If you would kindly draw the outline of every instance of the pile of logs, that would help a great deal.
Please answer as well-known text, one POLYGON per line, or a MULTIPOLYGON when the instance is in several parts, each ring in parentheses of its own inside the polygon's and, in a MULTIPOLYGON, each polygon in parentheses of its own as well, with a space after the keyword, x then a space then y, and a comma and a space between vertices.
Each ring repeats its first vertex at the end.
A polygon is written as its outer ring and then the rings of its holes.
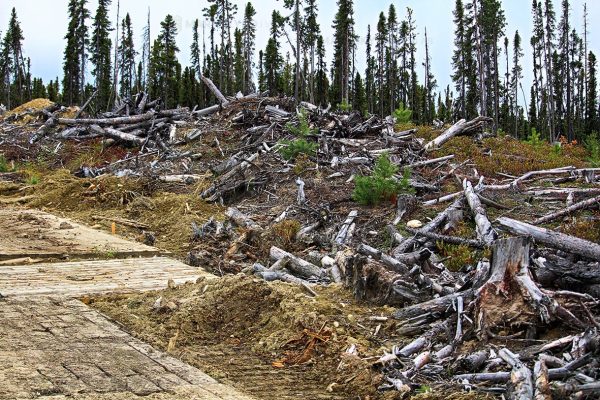
MULTIPOLYGON (((202 110, 162 110, 159 101, 150 101, 144 92, 119 105, 112 113, 95 118, 60 118, 57 110, 45 111, 46 121, 31 137, 31 143, 45 139, 68 140, 101 137, 144 149, 144 156, 155 157, 173 152, 177 145, 203 140, 220 127, 233 132, 227 148, 216 134, 210 144, 223 156, 208 165, 212 181, 199 195, 205 200, 228 206, 225 224, 212 219, 202 226, 193 225, 193 239, 206 241, 213 237, 220 246, 231 240, 219 257, 244 264, 246 272, 269 281, 278 280, 301 286, 314 297, 314 285, 336 283, 346 285, 360 301, 397 306, 395 314, 379 318, 396 319, 402 336, 416 338, 389 350, 375 363, 387 379, 381 390, 409 391, 435 381, 495 393, 506 393, 511 399, 541 399, 579 394, 592 397, 600 395, 600 324, 596 318, 600 309, 600 245, 540 226, 588 208, 597 207, 600 201, 599 168, 579 169, 571 166, 531 172, 498 180, 482 177, 465 163, 455 163, 454 154, 430 159, 429 154, 460 134, 483 138, 488 118, 457 122, 426 143, 414 129, 396 133, 394 119, 335 111, 306 103, 295 105, 293 99, 267 97, 257 94, 227 98, 208 82, 220 103, 202 110), (379 155, 387 154, 396 166, 413 170, 410 183, 416 193, 398 196, 395 208, 377 221, 361 209, 342 207, 315 198, 308 191, 315 183, 297 175, 300 162, 283 159, 280 149, 294 139, 288 125, 296 125, 306 117, 311 129, 304 139, 316 144, 315 154, 306 155, 324 187, 336 182, 350 186, 354 176, 370 174, 379 155), (493 199, 499 192, 566 201, 565 207, 525 222, 509 217, 511 210, 493 199), (300 256, 279 246, 268 246, 268 258, 256 254, 273 227, 292 216, 302 223, 294 238, 311 250, 300 256), (438 243, 466 246, 486 255, 457 271, 451 271, 438 251, 438 243), (416 209, 449 204, 426 223, 409 224, 401 233, 397 226, 416 209), (469 219, 476 228, 472 238, 452 236, 459 222, 469 219), (376 237, 385 231, 392 248, 378 248, 369 238, 376 237), (455 179, 460 185, 456 193, 441 193, 445 181, 455 179), (545 339, 545 334, 556 327, 567 334, 558 340, 545 339), (504 216, 490 221, 489 207, 504 211, 504 216), (177 139, 178 126, 193 127, 182 140, 177 139), (256 204, 239 207, 242 199, 257 198, 256 204), (277 216, 264 213, 278 205, 277 216), (565 182, 586 184, 564 187, 565 182)), ((158 177, 162 182, 187 184, 198 179, 186 169, 178 170, 170 163, 171 171, 158 177)), ((134 164, 129 157, 119 162, 121 167, 134 164)), ((191 251, 189 260, 197 260, 199 256, 191 251)), ((342 197, 338 203, 351 201, 342 197)))

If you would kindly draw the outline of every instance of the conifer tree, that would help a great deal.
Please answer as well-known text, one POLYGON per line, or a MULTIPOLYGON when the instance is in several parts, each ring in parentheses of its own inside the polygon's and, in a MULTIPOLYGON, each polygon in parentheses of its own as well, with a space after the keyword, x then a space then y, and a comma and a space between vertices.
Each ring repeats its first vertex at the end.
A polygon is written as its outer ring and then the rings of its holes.
POLYGON ((255 50, 255 44, 256 28, 254 19, 256 12, 251 2, 248 2, 245 6, 242 33, 244 69, 243 78, 243 92, 247 94, 255 90, 252 70, 254 66, 253 58, 253 54, 255 50))
POLYGON ((513 65, 511 75, 512 79, 510 84, 513 98, 514 106, 512 111, 514 115, 514 133, 515 137, 518 137, 519 128, 518 123, 519 110, 518 103, 518 90, 520 81, 523 77, 522 68, 520 64, 520 60, 523 56, 521 41, 521 38, 518 31, 516 31, 513 42, 513 65))
POLYGON ((64 52, 63 67, 63 100, 69 104, 76 104, 80 102, 83 94, 83 88, 85 84, 85 72, 86 56, 85 49, 88 42, 88 33, 85 21, 90 16, 85 6, 87 0, 70 0, 68 8, 69 20, 67 33, 65 37, 67 44, 64 52))
POLYGON ((387 69, 385 56, 388 36, 387 25, 385 14, 382 11, 379 16, 377 27, 377 32, 375 37, 377 57, 377 70, 376 77, 378 98, 377 109, 380 116, 384 118, 386 112, 385 101, 385 74, 387 69))
POLYGON ((339 102, 348 104, 349 100, 349 93, 350 73, 352 65, 351 54, 356 42, 357 38, 354 32, 354 13, 352 0, 337 0, 338 9, 333 23, 334 35, 334 53, 332 71, 332 99, 336 104, 339 102))
POLYGON ((317 59, 316 64, 317 62, 316 83, 316 95, 315 99, 317 104, 323 106, 327 104, 328 100, 329 86, 329 82, 327 76, 327 67, 325 59, 325 52, 324 41, 321 34, 317 39, 316 55, 317 59))
POLYGON ((92 24, 92 35, 89 44, 90 59, 92 66, 92 74, 95 78, 95 86, 98 92, 95 98, 95 104, 102 110, 106 109, 109 105, 111 94, 112 83, 111 74, 112 70, 111 53, 112 42, 109 35, 112 30, 108 14, 111 0, 99 0, 97 9, 92 24))
POLYGON ((3 39, 0 51, 0 71, 2 78, 2 82, 0 86, 3 90, 5 104, 9 109, 26 101, 29 96, 29 87, 27 82, 28 78, 27 66, 23 58, 22 43, 24 39, 22 31, 17 16, 14 6, 11 12, 9 23, 3 39))
POLYGON ((588 55, 588 69, 587 73, 588 91, 586 95, 586 127, 587 133, 598 132, 598 100, 597 83, 598 85, 597 76, 597 60, 595 55, 591 50, 588 55))
POLYGON ((308 83, 308 96, 310 103, 315 103, 315 99, 316 63, 316 59, 317 41, 320 34, 320 26, 317 21, 318 11, 317 0, 306 0, 306 6, 304 10, 305 18, 305 32, 304 39, 308 48, 309 58, 308 62, 310 67, 308 83))
POLYGON ((128 12, 122 22, 122 28, 121 40, 119 46, 119 57, 120 73, 121 77, 119 82, 120 86, 120 96, 123 98, 128 98, 132 95, 132 91, 134 87, 136 68, 135 58, 137 53, 135 50, 131 20, 128 12))

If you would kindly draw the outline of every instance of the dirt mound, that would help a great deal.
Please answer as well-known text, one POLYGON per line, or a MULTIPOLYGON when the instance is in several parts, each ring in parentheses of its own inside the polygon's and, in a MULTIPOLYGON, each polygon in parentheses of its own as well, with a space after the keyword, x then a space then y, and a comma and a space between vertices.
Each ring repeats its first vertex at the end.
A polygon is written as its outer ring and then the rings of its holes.
POLYGON ((7 112, 6 116, 14 115, 26 112, 39 111, 51 106, 55 103, 47 99, 41 98, 37 98, 39 99, 34 99, 15 108, 7 112))
POLYGON ((345 398, 350 392, 378 397, 374 391, 382 377, 363 358, 375 355, 388 340, 394 340, 394 322, 388 321, 373 334, 378 324, 369 318, 374 315, 389 315, 389 308, 369 309, 354 303, 350 293, 337 287, 317 287, 317 298, 309 297, 300 287, 279 283, 270 283, 240 274, 181 286, 177 288, 127 297, 115 296, 91 300, 94 306, 121 323, 142 339, 166 350, 192 364, 208 370, 215 376, 223 378, 261 398, 297 398, 295 393, 301 393, 308 398, 345 398), (353 345, 359 355, 346 354, 346 350, 353 345), (227 361, 229 355, 235 355, 236 361, 227 361), (255 371, 251 374, 246 373, 252 364, 255 371), (282 385, 288 379, 292 385, 282 385))

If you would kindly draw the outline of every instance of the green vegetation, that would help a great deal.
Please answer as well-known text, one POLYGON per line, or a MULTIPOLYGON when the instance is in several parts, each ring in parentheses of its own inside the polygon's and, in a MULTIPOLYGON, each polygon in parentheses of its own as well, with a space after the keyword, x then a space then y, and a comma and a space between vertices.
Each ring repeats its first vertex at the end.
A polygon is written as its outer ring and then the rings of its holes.
POLYGON ((344 112, 348 112, 352 110, 352 104, 350 104, 345 101, 342 102, 337 105, 339 111, 344 112))
POLYGON ((587 161, 590 163, 591 167, 596 168, 600 167, 600 138, 598 138, 597 132, 594 132, 589 135, 584 142, 586 148, 590 155, 587 161))
POLYGON ((285 126, 287 130, 298 138, 294 140, 282 140, 281 143, 285 146, 279 150, 285 160, 294 160, 298 155, 303 154, 310 156, 314 155, 318 147, 318 143, 311 142, 305 139, 310 135, 316 134, 316 131, 311 129, 307 117, 306 111, 303 110, 298 113, 299 123, 296 125, 289 123, 285 126))
POLYGON ((410 185, 410 171, 407 167, 404 171, 403 177, 399 182, 393 177, 398 171, 398 167, 390 162, 389 154, 382 154, 376 161, 374 170, 372 176, 362 176, 360 175, 355 177, 355 189, 352 196, 354 200, 363 205, 376 205, 383 201, 393 200, 398 193, 411 193, 415 191, 410 185))
POLYGON ((9 172, 10 169, 7 161, 4 155, 0 154, 0 173, 5 172, 9 172))
POLYGON ((544 142, 541 138, 540 135, 535 128, 532 128, 531 132, 528 138, 525 142, 529 144, 535 148, 539 148, 544 142))
POLYGON ((404 124, 412 121, 412 117, 413 111, 409 109, 405 108, 405 107, 404 103, 400 103, 399 107, 394 111, 393 116, 396 120, 396 123, 404 124))

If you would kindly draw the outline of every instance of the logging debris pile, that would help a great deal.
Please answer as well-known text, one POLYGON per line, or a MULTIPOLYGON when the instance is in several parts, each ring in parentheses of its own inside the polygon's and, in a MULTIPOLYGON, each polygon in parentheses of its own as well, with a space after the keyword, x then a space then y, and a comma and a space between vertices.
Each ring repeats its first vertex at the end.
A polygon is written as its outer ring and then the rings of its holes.
MULTIPOLYGON (((397 308, 391 315, 373 317, 394 320, 398 342, 369 363, 382 376, 376 387, 381 392, 413 393, 427 385, 508 395, 512 399, 565 397, 592 398, 600 393, 599 373, 600 247, 598 240, 600 191, 599 168, 588 168, 582 160, 570 160, 567 153, 554 159, 551 168, 515 173, 507 164, 490 176, 481 176, 476 160, 442 150, 463 136, 479 144, 477 158, 495 157, 500 148, 488 149, 489 139, 484 129, 488 118, 458 122, 427 141, 416 128, 398 132, 393 118, 364 117, 357 113, 340 113, 303 103, 296 109, 292 100, 254 95, 232 99, 205 110, 161 110, 160 103, 140 94, 101 118, 60 117, 57 106, 34 111, 37 119, 25 129, 5 118, 0 136, 0 149, 12 159, 31 157, 18 149, 59 156, 69 143, 97 141, 103 148, 126 148, 120 159, 81 165, 72 172, 86 180, 102 179, 107 175, 144 180, 146 190, 190 191, 217 208, 216 216, 195 221, 188 226, 187 262, 221 274, 242 272, 267 281, 282 281, 296 286, 310 296, 320 296, 318 286, 343 285, 362 303, 397 308), (371 176, 377 159, 384 156, 396 167, 391 179, 403 183, 404 192, 386 196, 374 207, 359 205, 352 193, 358 176, 371 176)), ((361 357, 360 348, 350 346, 344 353, 361 357)))

